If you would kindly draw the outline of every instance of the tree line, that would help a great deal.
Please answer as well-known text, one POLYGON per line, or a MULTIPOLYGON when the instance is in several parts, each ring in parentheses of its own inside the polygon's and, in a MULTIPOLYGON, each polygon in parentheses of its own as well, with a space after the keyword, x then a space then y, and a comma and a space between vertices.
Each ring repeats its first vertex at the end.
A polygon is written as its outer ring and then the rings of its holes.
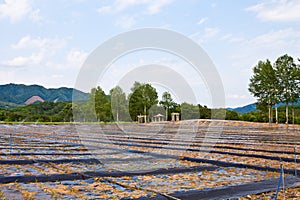
MULTIPOLYGON (((131 91, 127 96, 120 86, 117 86, 111 89, 107 95, 100 86, 91 89, 88 100, 87 101, 67 102, 42 102, 20 107, 0 110, 0 121, 9 122, 20 122, 24 121, 37 122, 104 122, 125 121, 123 122, 137 121, 137 115, 148 115, 148 121, 151 121, 152 117, 158 114, 164 115, 164 120, 170 121, 172 112, 180 113, 181 120, 192 119, 210 119, 212 110, 206 106, 203 106, 199 104, 196 105, 185 102, 179 104, 174 101, 170 93, 166 91, 162 95, 161 99, 159 101, 157 91, 151 84, 135 82, 131 89, 131 91)), ((238 113, 234 111, 227 111, 227 119, 239 119, 238 113)))
POLYGON ((253 74, 250 79, 250 82, 248 90, 253 96, 257 98, 257 109, 263 111, 267 108, 268 110, 268 120, 271 124, 274 120, 274 114, 273 110, 275 109, 275 120, 278 124, 279 121, 278 104, 282 102, 285 103, 285 123, 288 124, 290 120, 289 113, 289 108, 292 107, 292 120, 295 121, 295 114, 294 103, 297 102, 300 97, 300 64, 297 65, 292 57, 286 54, 281 56, 272 64, 268 59, 265 61, 259 61, 257 65, 253 69, 253 74))
POLYGON ((17 107, 15 108, 10 108, 0 109, 0 121, 7 122, 63 122, 69 122, 73 120, 72 106, 72 102, 59 102, 55 103, 53 102, 49 102, 45 101, 47 102, 43 102, 35 103, 30 105, 17 107))
POLYGON ((166 121, 171 120, 171 113, 176 112, 182 114, 181 119, 194 119, 205 118, 209 119, 211 116, 211 111, 207 106, 195 105, 184 102, 180 104, 175 102, 169 92, 164 92, 160 101, 158 98, 158 94, 155 88, 150 83, 145 83, 135 82, 131 89, 131 91, 127 96, 120 86, 117 86, 111 89, 107 95, 100 86, 91 89, 87 103, 83 104, 73 104, 73 112, 76 117, 75 117, 74 121, 79 121, 83 122, 92 121, 102 121, 106 122, 115 121, 137 121, 138 115, 146 115, 149 122, 156 114, 163 114, 166 121))
MULTIPOLYGON (((42 102, 15 108, 0 109, 0 121, 9 122, 20 122, 24 121, 37 122, 110 122, 121 121, 126 122, 137 121, 137 115, 147 115, 150 122, 154 115, 163 114, 165 119, 170 121, 172 112, 180 113, 181 120, 194 119, 211 119, 212 112, 217 113, 220 111, 220 115, 223 115, 225 110, 226 115, 224 116, 226 120, 237 120, 259 122, 266 122, 270 121, 270 117, 268 107, 274 109, 264 102, 270 102, 262 98, 257 105, 257 111, 240 114, 234 110, 217 109, 211 109, 204 105, 187 103, 188 102, 176 103, 169 92, 165 91, 159 101, 156 89, 151 84, 135 82, 132 87, 130 92, 127 96, 119 85, 111 89, 107 95, 100 86, 91 89, 88 100, 87 101, 65 102, 42 102)), ((261 82, 268 79, 264 77, 271 74, 264 68, 270 69, 270 62, 261 62, 253 69, 257 72, 264 72, 256 74, 250 78, 257 81, 260 74, 261 82)), ((300 123, 300 105, 295 106, 289 105, 289 110, 293 106, 294 118, 289 115, 289 121, 296 123, 300 123)), ((277 110, 279 123, 285 123, 285 113, 286 107, 280 106, 277 110)), ((261 85, 253 85, 252 85, 261 89, 261 85)), ((276 84, 269 84, 268 87, 272 87, 276 84)), ((268 99, 273 99, 265 94, 268 99)))

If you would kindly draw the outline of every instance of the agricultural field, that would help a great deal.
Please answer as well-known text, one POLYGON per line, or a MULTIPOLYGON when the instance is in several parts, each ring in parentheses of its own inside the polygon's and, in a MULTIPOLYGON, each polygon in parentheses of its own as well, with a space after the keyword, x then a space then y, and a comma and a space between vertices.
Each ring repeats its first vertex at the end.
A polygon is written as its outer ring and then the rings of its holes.
POLYGON ((72 124, 58 125, 18 124, 12 125, 0 124, 0 199, 139 199, 274 199, 281 174, 282 178, 277 199, 300 199, 300 193, 300 165, 300 125, 281 125, 232 121, 204 120, 189 120, 174 123, 170 122, 142 124, 72 124))

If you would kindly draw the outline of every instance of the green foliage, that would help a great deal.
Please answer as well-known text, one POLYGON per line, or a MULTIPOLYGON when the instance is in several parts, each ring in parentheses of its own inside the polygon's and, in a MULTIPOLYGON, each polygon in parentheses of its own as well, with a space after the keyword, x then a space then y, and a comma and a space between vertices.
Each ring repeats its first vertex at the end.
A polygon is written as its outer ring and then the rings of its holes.
POLYGON ((148 115, 149 113, 148 111, 150 108, 158 103, 158 96, 155 88, 153 87, 149 84, 142 84, 138 82, 135 82, 133 88, 131 89, 132 93, 129 96, 129 112, 132 120, 136 121, 139 114, 148 115))
POLYGON ((278 102, 279 94, 279 83, 278 78, 274 69, 270 61, 268 59, 266 62, 260 61, 259 60, 258 65, 253 68, 253 75, 250 79, 250 82, 248 90, 253 94, 253 96, 258 98, 258 104, 265 105, 269 108, 269 122, 272 122, 272 116, 271 107, 277 103, 278 102))
POLYGON ((274 70, 269 60, 265 61, 267 62, 260 61, 259 60, 258 65, 253 68, 253 71, 254 75, 250 78, 249 91, 256 97, 257 97, 259 102, 264 103, 268 105, 274 105, 278 100, 278 81, 274 70))
POLYGON ((106 122, 111 121, 112 116, 111 113, 111 105, 110 98, 107 97, 105 93, 99 85, 97 88, 93 88, 91 91, 88 104, 89 104, 90 107, 92 107, 92 112, 94 112, 96 116, 97 121, 102 121, 106 122))
POLYGON ((123 91, 121 87, 117 86, 110 90, 111 102, 111 108, 112 112, 113 120, 118 122, 119 121, 128 121, 130 117, 126 114, 128 113, 127 108, 126 95, 123 91))
POLYGON ((199 103, 198 105, 200 113, 200 118, 203 119, 211 119, 211 108, 210 110, 207 106, 203 105, 205 106, 201 106, 199 103))
POLYGON ((181 118, 182 120, 193 119, 198 119, 200 118, 199 107, 196 105, 190 104, 185 102, 181 104, 181 118))
POLYGON ((158 105, 154 105, 149 109, 148 113, 149 111, 149 118, 152 120, 155 115, 160 114, 164 114, 165 110, 162 106, 158 105))
POLYGON ((299 83, 299 73, 300 68, 294 62, 293 58, 287 55, 283 55, 276 60, 275 65, 276 73, 279 80, 279 88, 278 88, 281 95, 279 96, 280 100, 288 103, 291 102, 296 102, 299 97, 300 86, 299 83))
POLYGON ((21 105, 15 104, 17 103, 5 102, 1 102, 0 100, 0 108, 14 108, 19 106, 21 105))
MULTIPOLYGON (((259 110, 259 111, 254 112, 254 111, 247 113, 242 114, 240 117, 240 119, 244 121, 259 122, 268 122, 268 115, 264 112, 259 110)), ((296 124, 300 124, 300 105, 296 105, 298 106, 289 106, 290 111, 291 110, 294 110, 294 123, 296 124)), ((279 107, 278 108, 278 123, 285 123, 286 119, 285 114, 285 106, 281 106, 279 107)), ((289 121, 292 122, 293 122, 293 117, 292 113, 289 113, 289 121)), ((273 119, 274 122, 275 118, 275 116, 273 119)))
MULTIPOLYGON (((269 123, 273 122, 273 111, 272 107, 280 101, 285 102, 286 106, 286 123, 290 122, 289 121, 289 111, 288 107, 289 103, 296 102, 300 95, 300 67, 294 63, 294 59, 286 54, 277 59, 273 67, 269 60, 265 62, 261 61, 258 62, 258 65, 253 68, 253 75, 250 79, 249 90, 252 95, 258 99, 257 105, 257 109, 263 112, 268 112, 269 123), (268 108, 266 111, 266 107, 268 108)), ((256 116, 256 120, 259 120, 256 116)))
POLYGON ((176 107, 176 103, 173 100, 170 93, 168 92, 164 92, 162 95, 162 100, 158 103, 161 105, 162 105, 165 110, 165 118, 166 120, 170 120, 171 116, 170 109, 174 109, 176 107))
POLYGON ((56 101, 63 102, 70 101, 87 100, 88 96, 89 95, 85 93, 75 89, 62 87, 63 88, 53 89, 47 89, 41 86, 37 85, 32 85, 28 86, 20 84, 8 84, 6 85, 0 85, 0 107, 5 108, 14 107, 22 105, 30 98, 33 96, 38 96, 45 100, 46 101, 50 101, 52 102, 58 100, 56 101))
POLYGON ((300 72, 300 68, 294 62, 293 58, 285 54, 277 59, 275 63, 275 67, 277 76, 279 81, 279 85, 278 89, 280 96, 279 95, 280 100, 286 103, 286 123, 290 122, 289 121, 288 112, 288 104, 292 102, 296 102, 299 97, 300 93, 300 86, 299 82, 300 78, 299 74, 300 72))
POLYGON ((41 103, 37 103, 21 107, 19 107, 11 109, 6 109, 0 110, 0 121, 15 122, 20 122, 24 121, 28 122, 47 122, 72 121, 72 110, 70 110, 72 105, 70 102, 59 102, 55 103, 51 102, 39 102, 41 103))
POLYGON ((230 110, 226 110, 226 115, 225 119, 228 120, 240 120, 240 116, 238 112, 230 110))
MULTIPOLYGON (((100 86, 91 89, 88 101, 58 102, 45 102, 35 103, 30 105, 11 108, 0 109, 0 121, 9 122, 92 122, 127 121, 136 120, 137 115, 142 114, 148 115, 150 120, 154 115, 166 113, 169 119, 172 112, 180 113, 182 120, 195 119, 211 119, 212 117, 215 119, 240 120, 258 122, 266 122, 269 120, 268 115, 268 106, 272 99, 266 95, 260 97, 270 99, 270 101, 263 100, 256 104, 258 112, 251 112, 240 115, 235 111, 222 109, 211 109, 206 106, 199 105, 194 105, 186 102, 179 104, 175 103, 172 98, 170 93, 164 92, 161 100, 158 105, 158 98, 156 90, 149 84, 142 84, 135 81, 127 100, 125 92, 118 86, 111 89, 107 96, 100 86), (224 115, 226 110, 226 117, 224 115)), ((300 123, 300 105, 291 106, 290 104, 289 110, 293 111, 288 114, 288 120, 291 122, 300 123)), ((285 106, 278 107, 279 123, 285 123, 285 106)), ((273 113, 274 107, 269 107, 273 113)), ((259 86, 253 85, 253 87, 261 87, 259 86)), ((261 63, 259 65, 263 65, 266 63, 261 63)), ((261 66, 263 70, 265 68, 261 66)))

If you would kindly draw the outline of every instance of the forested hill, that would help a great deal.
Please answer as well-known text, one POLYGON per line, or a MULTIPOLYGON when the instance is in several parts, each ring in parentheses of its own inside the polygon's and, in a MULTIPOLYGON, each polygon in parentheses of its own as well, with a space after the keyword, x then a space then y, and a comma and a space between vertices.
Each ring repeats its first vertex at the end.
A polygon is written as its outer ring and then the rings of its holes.
MULTIPOLYGON (((237 112, 241 114, 250 112, 254 111, 253 112, 257 110, 256 108, 256 104, 254 103, 250 104, 240 107, 234 108, 227 108, 228 110, 232 110, 237 112)), ((294 105, 297 106, 295 105, 300 105, 300 98, 296 101, 298 102, 290 103, 289 104, 290 106, 294 105)), ((281 103, 276 104, 277 107, 284 106, 285 106, 285 104, 281 102, 281 103)), ((273 107, 275 107, 274 105, 273 107)))
POLYGON ((13 84, 8 84, 4 85, 0 85, 0 107, 14 107, 20 105, 30 104, 36 101, 42 101, 59 102, 72 101, 73 93, 74 91, 74 100, 84 100, 84 101, 88 99, 88 94, 72 88, 63 87, 55 89, 54 88, 48 89, 42 86, 38 85, 33 85, 13 84))

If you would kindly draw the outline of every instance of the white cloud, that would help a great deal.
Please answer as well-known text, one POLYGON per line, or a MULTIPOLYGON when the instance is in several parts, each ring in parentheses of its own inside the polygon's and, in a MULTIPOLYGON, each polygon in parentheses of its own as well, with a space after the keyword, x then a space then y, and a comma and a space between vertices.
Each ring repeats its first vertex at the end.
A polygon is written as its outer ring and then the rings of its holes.
POLYGON ((216 37, 220 31, 219 28, 206 28, 205 27, 204 32, 203 38, 206 39, 216 37))
POLYGON ((65 39, 53 38, 39 38, 41 37, 34 38, 30 38, 32 37, 27 35, 22 38, 15 44, 14 44, 10 46, 14 49, 31 49, 29 50, 35 49, 42 52, 47 52, 48 55, 52 55, 56 53, 56 51, 65 47, 66 45, 66 41, 65 39))
POLYGON ((40 64, 44 56, 42 53, 32 53, 31 55, 26 57, 27 56, 19 56, 14 58, 10 60, 2 61, 1 64, 6 66, 17 67, 28 66, 33 65, 40 64))
POLYGON ((31 0, 4 0, 4 2, 0 4, 0 19, 4 19, 7 18, 13 23, 14 23, 21 20, 26 17, 36 22, 36 21, 41 20, 41 18, 39 14, 39 9, 35 10, 33 10, 32 5, 33 1, 31 0))
POLYGON ((299 13, 300 7, 300 1, 298 0, 275 0, 271 1, 268 1, 254 5, 250 7, 246 8, 246 11, 250 11, 256 13, 257 17, 262 20, 265 21, 293 21, 300 20, 300 11, 299 13))
MULTIPOLYGON (((248 81, 252 73, 252 67, 256 65, 259 60, 263 60, 268 59, 273 62, 280 56, 284 54, 288 54, 295 58, 299 57, 300 53, 300 30, 295 29, 291 28, 276 30, 270 31, 252 38, 244 39, 242 42, 236 43, 231 47, 231 51, 227 52, 229 61, 228 67, 239 71, 235 73, 240 75, 240 81, 239 85, 244 85, 244 89, 248 87, 248 81)), ((234 87, 234 85, 231 86, 234 87)))
POLYGON ((113 4, 111 5, 103 6, 96 10, 100 13, 115 13, 120 12, 131 7, 140 5, 145 6, 146 12, 148 14, 154 14, 159 13, 162 9, 164 7, 171 3, 172 3, 173 0, 115 0, 113 4))
POLYGON ((197 40, 200 43, 204 43, 208 41, 209 40, 213 39, 219 35, 220 31, 220 29, 215 27, 214 28, 210 27, 206 27, 208 28, 204 28, 203 31, 201 31, 194 33, 190 35, 189 36, 189 37, 195 39, 193 40, 197 40))
POLYGON ((259 48, 281 49, 288 49, 288 47, 297 47, 300 43, 300 31, 296 30, 292 28, 287 28, 289 29, 284 29, 273 31, 260 35, 246 42, 249 44, 254 47, 259 48))
POLYGON ((62 62, 57 62, 57 60, 46 60, 44 66, 50 69, 58 70, 59 71, 68 70, 72 69, 72 71, 79 69, 82 65, 88 56, 90 54, 80 49, 71 49, 71 50, 66 52, 63 57, 66 59, 61 61, 62 62))
POLYGON ((53 56, 58 54, 66 45, 66 40, 64 39, 52 38, 44 38, 36 37, 38 38, 33 38, 30 36, 23 36, 16 44, 12 44, 11 47, 15 50, 20 50, 32 52, 30 55, 26 56, 17 56, 9 60, 2 61, 1 64, 7 66, 21 67, 22 66, 34 66, 39 65, 45 62, 46 59, 50 59, 53 56))
POLYGON ((273 30, 260 35, 258 35, 252 38, 239 38, 232 35, 226 35, 221 38, 223 40, 234 41, 235 43, 232 49, 234 49, 235 53, 231 53, 228 57, 231 61, 231 67, 245 68, 245 74, 249 74, 252 72, 248 70, 256 64, 258 60, 267 59, 267 58, 273 61, 278 57, 286 53, 292 56, 298 57, 300 54, 300 30, 289 28, 285 29, 273 30))
POLYGON ((96 10, 100 13, 111 13, 112 11, 112 10, 111 6, 103 6, 99 8, 96 10))
MULTIPOLYGON (((10 46, 17 52, 19 51, 23 53, 26 52, 33 52, 29 55, 25 55, 17 56, 13 58, 8 60, 0 61, 0 65, 8 67, 42 67, 46 70, 55 71, 59 71, 73 69, 72 73, 81 67, 81 66, 87 57, 88 53, 82 50, 78 49, 72 49, 68 51, 66 50, 67 43, 67 39, 51 38, 41 38, 39 37, 33 38, 30 36, 24 36, 15 44, 10 46)), ((34 71, 34 68, 30 69, 34 71)))
POLYGON ((208 19, 207 17, 203 17, 205 18, 201 18, 198 22, 197 24, 200 25, 206 22, 208 19))
POLYGON ((150 15, 151 14, 155 14, 160 12, 163 7, 171 3, 173 1, 171 0, 151 0, 153 1, 149 1, 149 3, 147 9, 150 15))
POLYGON ((43 19, 40 14, 40 9, 35 9, 37 10, 32 11, 29 16, 29 20, 30 19, 34 22, 41 22, 43 19))
POLYGON ((0 84, 5 84, 10 83, 13 81, 11 80, 16 80, 14 69, 9 70, 5 69, 5 70, 0 69, 0 75, 1 79, 0 80, 0 84))
POLYGON ((135 25, 136 21, 134 17, 132 16, 124 16, 122 17, 115 22, 115 25, 119 27, 124 29, 128 29, 135 25))
POLYGON ((88 57, 88 53, 81 50, 71 50, 67 55, 67 60, 69 64, 73 67, 75 66, 76 67, 80 67, 86 59, 88 57))
POLYGON ((231 34, 227 34, 223 36, 219 39, 221 40, 225 40, 231 42, 229 43, 233 43, 244 42, 245 40, 245 39, 241 37, 237 37, 231 34))

